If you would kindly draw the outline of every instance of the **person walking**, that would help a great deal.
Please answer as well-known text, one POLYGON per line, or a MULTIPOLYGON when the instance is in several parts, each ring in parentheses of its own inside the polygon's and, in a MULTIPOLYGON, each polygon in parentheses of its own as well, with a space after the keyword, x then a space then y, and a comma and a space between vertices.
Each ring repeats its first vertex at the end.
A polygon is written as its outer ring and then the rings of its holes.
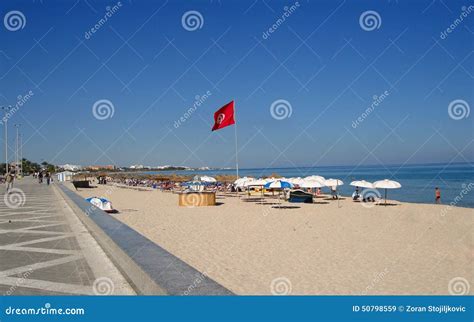
POLYGON ((47 185, 50 185, 51 177, 50 173, 48 172, 46 172, 46 179, 47 185))
POLYGON ((39 172, 38 177, 38 181, 41 185, 43 181, 43 176, 42 172, 39 172))
POLYGON ((435 189, 435 202, 436 204, 440 204, 441 202, 441 192, 439 188, 437 186, 435 189))
POLYGON ((13 187, 14 179, 14 175, 10 172, 9 171, 6 175, 5 181, 6 183, 6 190, 8 194, 13 187))

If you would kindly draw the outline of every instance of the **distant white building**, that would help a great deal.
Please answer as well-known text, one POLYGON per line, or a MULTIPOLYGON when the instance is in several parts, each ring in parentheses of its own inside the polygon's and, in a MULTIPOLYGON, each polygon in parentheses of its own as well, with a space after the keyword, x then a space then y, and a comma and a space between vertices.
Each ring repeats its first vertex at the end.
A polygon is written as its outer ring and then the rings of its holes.
POLYGON ((142 165, 132 165, 131 164, 130 169, 142 169, 145 167, 142 165))
POLYGON ((66 165, 59 166, 62 168, 67 171, 77 171, 82 170, 82 166, 78 165, 64 164, 66 165))
POLYGON ((57 173, 57 179, 59 182, 70 181, 72 180, 74 173, 69 171, 62 171, 64 172, 57 173))

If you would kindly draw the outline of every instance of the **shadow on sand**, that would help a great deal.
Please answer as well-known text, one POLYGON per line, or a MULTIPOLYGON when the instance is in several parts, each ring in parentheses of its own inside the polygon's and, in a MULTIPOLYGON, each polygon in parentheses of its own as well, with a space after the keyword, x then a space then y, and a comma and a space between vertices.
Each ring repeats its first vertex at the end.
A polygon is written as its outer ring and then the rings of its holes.
POLYGON ((376 206, 401 206, 401 204, 391 203, 378 203, 380 204, 376 204, 376 206))
POLYGON ((274 205, 276 206, 272 206, 272 208, 277 209, 298 209, 302 207, 297 206, 290 206, 278 205, 274 205))

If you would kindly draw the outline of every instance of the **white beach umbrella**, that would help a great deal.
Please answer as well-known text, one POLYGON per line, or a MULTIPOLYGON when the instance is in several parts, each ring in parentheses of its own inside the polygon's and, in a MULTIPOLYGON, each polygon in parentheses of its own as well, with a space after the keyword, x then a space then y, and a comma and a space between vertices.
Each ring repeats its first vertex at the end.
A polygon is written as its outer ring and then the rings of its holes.
POLYGON ((252 180, 249 180, 245 182, 244 182, 243 186, 245 187, 256 186, 263 186, 267 184, 268 182, 266 180, 262 179, 256 179, 252 180))
POLYGON ((242 177, 244 178, 240 178, 234 181, 234 184, 238 187, 242 187, 244 183, 251 180, 255 180, 254 178, 248 177, 242 177))
POLYGON ((396 189, 401 188, 401 184, 399 182, 387 179, 382 180, 378 181, 377 181, 373 183, 373 185, 376 189, 377 188, 385 189, 385 204, 386 206, 387 194, 387 189, 396 189))
POLYGON ((248 177, 241 177, 243 178, 239 178, 234 181, 234 184, 238 184, 244 181, 248 180, 248 177))
POLYGON ((374 187, 373 183, 368 182, 364 180, 356 180, 358 181, 353 181, 349 184, 352 186, 364 188, 368 188, 373 189, 374 187))
POLYGON ((313 175, 312 176, 308 176, 303 179, 308 180, 315 180, 323 182, 326 180, 323 176, 313 175))
POLYGON ((325 182, 324 182, 326 186, 331 187, 335 187, 340 186, 344 184, 342 180, 337 179, 333 179, 332 178, 325 180, 325 182))
POLYGON ((296 177, 294 178, 290 178, 286 180, 286 181, 291 183, 295 185, 299 185, 300 186, 304 181, 305 180, 300 177, 296 177))
POLYGON ((218 181, 214 178, 209 176, 203 176, 198 179, 203 182, 214 183, 218 181))
POLYGON ((280 180, 282 181, 286 181, 289 179, 282 177, 277 178, 275 177, 270 177, 265 179, 263 179, 267 181, 267 183, 276 181, 280 180))
POLYGON ((325 183, 323 181, 319 180, 304 180, 300 186, 300 187, 305 188, 320 188, 325 187, 325 183))

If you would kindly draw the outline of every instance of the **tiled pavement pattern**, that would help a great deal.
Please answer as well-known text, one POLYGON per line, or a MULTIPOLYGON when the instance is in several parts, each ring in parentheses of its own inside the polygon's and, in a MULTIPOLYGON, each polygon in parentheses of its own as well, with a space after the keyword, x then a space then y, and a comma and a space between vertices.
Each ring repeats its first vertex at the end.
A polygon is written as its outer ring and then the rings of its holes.
POLYGON ((134 294, 133 290, 66 203, 53 185, 40 184, 31 178, 27 177, 15 182, 15 190, 5 198, 5 187, 0 187, 0 295, 50 295, 73 294, 100 294, 109 295, 134 294))

